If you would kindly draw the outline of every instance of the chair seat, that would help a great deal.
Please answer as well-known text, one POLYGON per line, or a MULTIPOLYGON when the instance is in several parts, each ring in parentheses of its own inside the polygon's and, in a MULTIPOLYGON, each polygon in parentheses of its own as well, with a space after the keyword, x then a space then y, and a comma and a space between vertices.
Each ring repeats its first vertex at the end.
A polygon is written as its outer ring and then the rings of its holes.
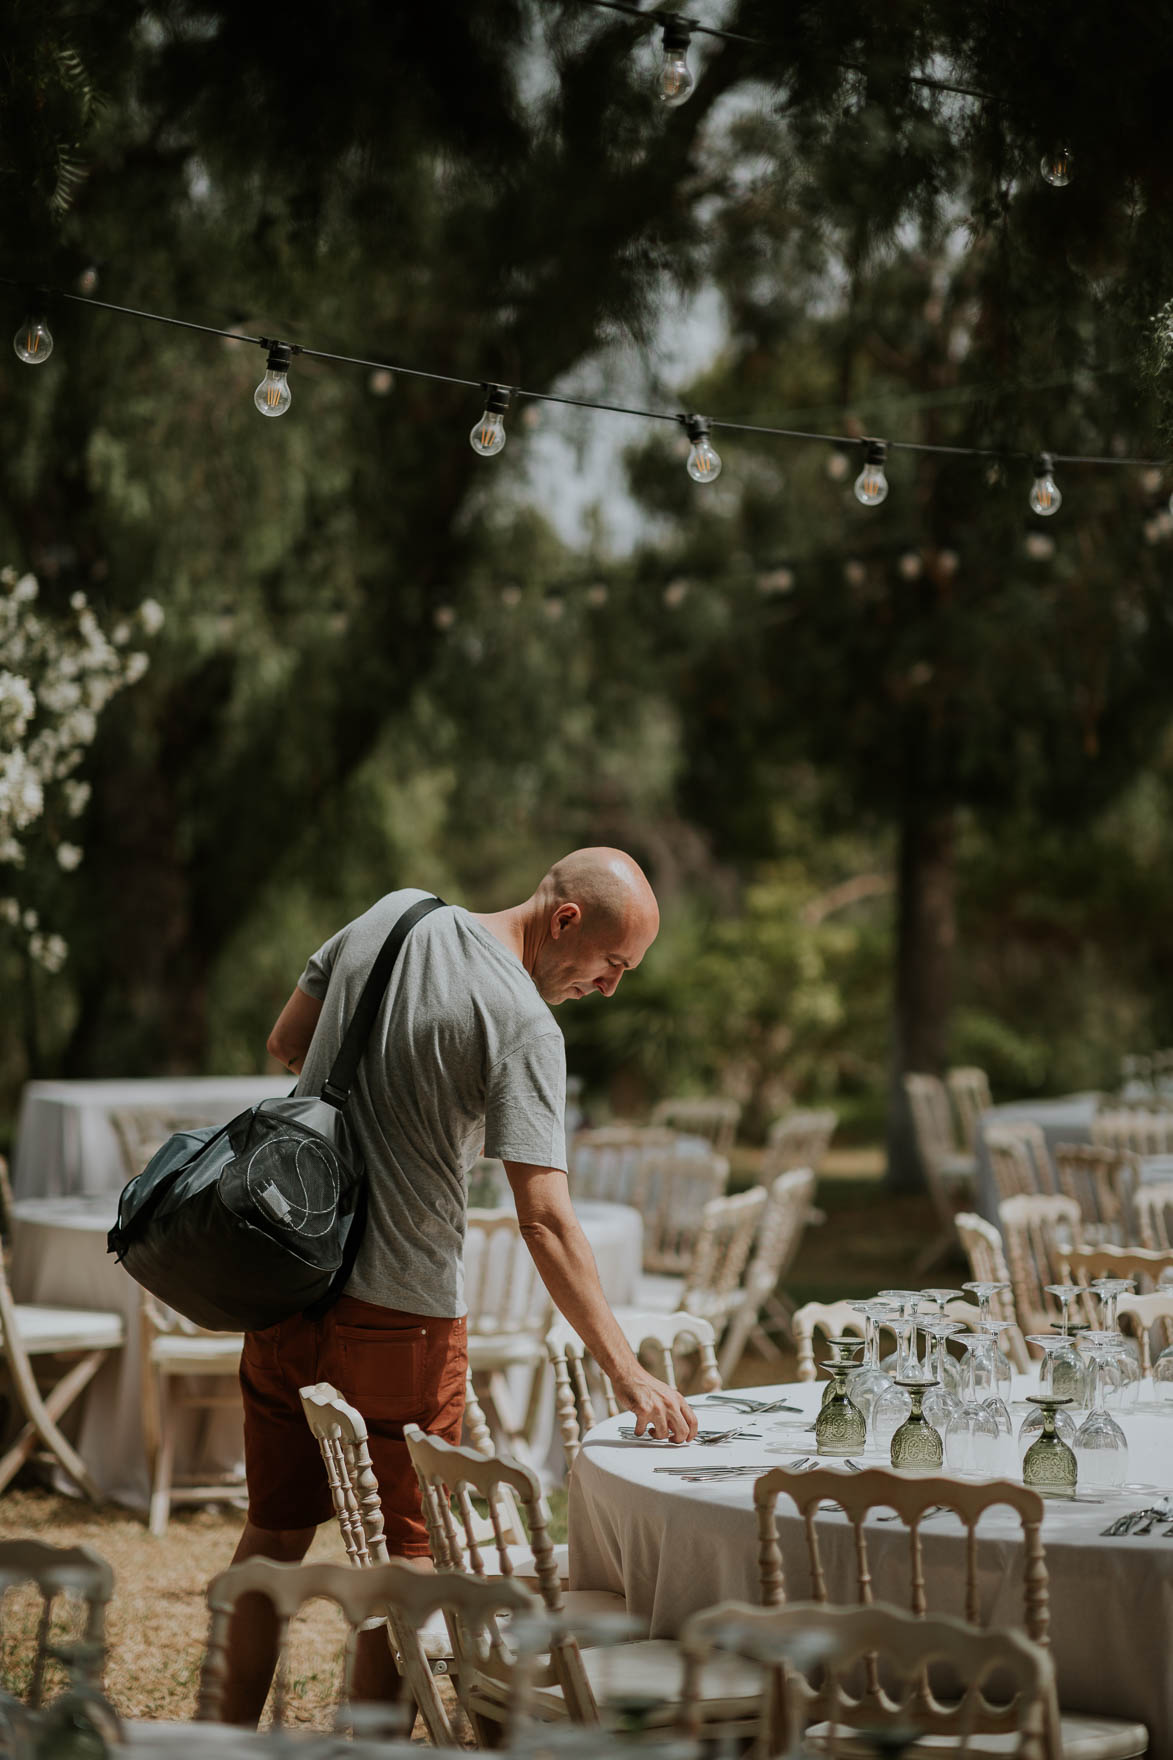
POLYGON ((244 1338, 237 1334, 213 1335, 190 1335, 182 1333, 155 1334, 150 1343, 150 1360, 163 1371, 186 1373, 227 1374, 238 1371, 244 1338))
MULTIPOLYGON (((1060 1714, 1062 1760, 1130 1760, 1145 1753, 1150 1742, 1146 1726, 1128 1720, 1090 1715, 1060 1714)), ((977 1760, 996 1760, 1016 1754, 1020 1739, 1018 1732, 978 1733, 970 1735, 966 1752, 977 1760)), ((875 1734, 839 1725, 836 1735, 837 1751, 846 1756, 872 1756, 876 1753, 875 1734)), ((910 1744, 904 1752, 930 1760, 940 1760, 959 1749, 956 1736, 927 1734, 910 1744)), ((823 1723, 806 1730, 807 1746, 820 1751, 830 1746, 831 1724, 823 1723)))
POLYGON ((499 1334, 472 1334, 467 1339, 469 1368, 475 1372, 546 1362, 543 1338, 525 1333, 503 1333, 499 1334))
MULTIPOLYGON (((583 1665, 596 1700, 634 1700, 645 1706, 656 1700, 648 1715, 648 1724, 661 1726, 677 1722, 683 1686, 681 1651, 673 1641, 659 1639, 582 1650, 583 1665)), ((702 1715, 711 1718, 749 1718, 758 1714, 763 1686, 762 1668, 738 1656, 717 1654, 703 1665, 698 1688, 702 1715)), ((553 1715, 564 1714, 562 1689, 554 1685, 536 1689, 533 1696, 537 1705, 553 1715)))
POLYGON ((663 1274, 645 1273, 638 1280, 633 1308, 640 1312, 673 1313, 679 1311, 679 1301, 684 1288, 684 1278, 663 1274))
POLYGON ((119 1347, 125 1343, 125 1326, 121 1316, 111 1312, 44 1306, 37 1304, 17 1304, 15 1309, 20 1339, 28 1355, 119 1347))

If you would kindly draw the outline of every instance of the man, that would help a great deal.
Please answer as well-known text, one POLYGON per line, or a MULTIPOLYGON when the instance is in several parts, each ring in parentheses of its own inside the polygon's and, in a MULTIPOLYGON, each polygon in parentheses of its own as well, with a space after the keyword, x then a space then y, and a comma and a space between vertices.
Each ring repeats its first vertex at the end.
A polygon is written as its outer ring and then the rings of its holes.
MULTIPOLYGON (((594 992, 612 996, 626 971, 638 966, 660 926, 655 896, 636 862, 619 850, 589 847, 555 863, 525 903, 487 916, 448 906, 423 918, 405 941, 351 1094, 348 1115, 369 1173, 369 1224, 345 1295, 317 1322, 302 1315, 246 1337, 241 1369, 250 1511, 234 1562, 256 1555, 297 1562, 332 1511, 324 1468, 299 1404, 300 1385, 332 1380, 366 1418, 391 1555, 425 1558, 428 1550, 418 1491, 401 1432, 406 1421, 458 1443, 463 1412, 466 1363, 462 1267, 467 1171, 481 1152, 505 1162, 523 1237, 551 1297, 608 1374, 620 1403, 635 1414, 637 1432, 684 1442, 696 1434, 696 1418, 680 1395, 643 1370, 609 1310, 590 1249, 569 1200, 564 1135, 565 1045, 549 1009, 594 992)), ((269 1051, 299 1076, 298 1092, 320 1092, 375 955, 399 916, 424 894, 408 890, 390 894, 328 941, 311 959, 267 1041, 269 1051)), ((255 1723, 263 1706, 275 1662, 275 1626, 268 1603, 252 1595, 239 1603, 230 1648, 226 1720, 255 1723)), ((383 1631, 360 1634, 354 1676, 355 1699, 393 1698, 399 1685, 383 1631)))

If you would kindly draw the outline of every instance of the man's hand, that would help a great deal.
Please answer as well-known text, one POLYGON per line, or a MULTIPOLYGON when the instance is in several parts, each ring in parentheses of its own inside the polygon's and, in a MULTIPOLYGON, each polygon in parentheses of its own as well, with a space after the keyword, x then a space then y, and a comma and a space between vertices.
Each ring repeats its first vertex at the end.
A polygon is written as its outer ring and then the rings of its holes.
POLYGON ((632 1374, 614 1378, 612 1384, 618 1403, 635 1415, 635 1435, 647 1435, 682 1443, 693 1440, 698 1430, 698 1422, 691 1408, 681 1394, 638 1367, 632 1374))

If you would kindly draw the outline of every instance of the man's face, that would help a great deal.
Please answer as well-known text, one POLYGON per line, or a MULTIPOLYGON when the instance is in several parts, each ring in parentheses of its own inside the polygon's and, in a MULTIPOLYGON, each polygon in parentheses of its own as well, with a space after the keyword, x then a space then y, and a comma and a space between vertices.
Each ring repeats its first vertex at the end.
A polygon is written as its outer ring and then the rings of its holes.
POLYGON ((532 975, 544 1001, 552 1008, 567 1000, 578 1000, 594 991, 608 997, 614 993, 625 971, 639 965, 659 926, 638 918, 592 935, 586 928, 577 905, 560 905, 552 914, 548 936, 538 954, 532 975))

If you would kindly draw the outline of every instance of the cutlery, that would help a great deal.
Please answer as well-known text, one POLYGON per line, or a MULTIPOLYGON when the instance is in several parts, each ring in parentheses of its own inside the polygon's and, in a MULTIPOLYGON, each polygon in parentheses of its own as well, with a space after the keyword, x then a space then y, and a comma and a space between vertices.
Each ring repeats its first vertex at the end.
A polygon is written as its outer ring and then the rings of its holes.
POLYGON ((801 1413, 803 1409, 784 1400, 765 1402, 741 1399, 734 1395, 714 1393, 702 1397, 709 1403, 726 1404, 743 1411, 748 1415, 757 1415, 785 1411, 801 1413))
MULTIPOLYGON (((702 1445, 713 1445, 740 1438, 757 1439, 758 1433, 735 1427, 725 1431, 699 1431, 693 1442, 702 1445)), ((619 1429, 618 1434, 621 1439, 656 1442, 666 1441, 668 1439, 655 1437, 646 1433, 637 1437, 633 1425, 619 1429)))

